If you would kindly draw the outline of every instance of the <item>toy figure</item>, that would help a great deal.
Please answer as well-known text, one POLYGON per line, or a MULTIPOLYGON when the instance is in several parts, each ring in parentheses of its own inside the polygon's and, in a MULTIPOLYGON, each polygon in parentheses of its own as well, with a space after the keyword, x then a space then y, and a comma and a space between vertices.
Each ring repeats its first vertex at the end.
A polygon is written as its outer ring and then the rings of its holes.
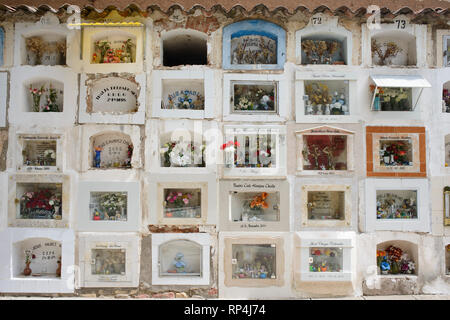
POLYGON ((100 147, 95 147, 95 156, 94 163, 95 167, 100 168, 101 160, 101 154, 102 148, 100 147))
POLYGON ((384 258, 380 265, 381 273, 384 274, 388 274, 391 268, 390 264, 386 261, 386 257, 384 257, 384 258))
POLYGON ((182 253, 177 253, 173 262, 174 265, 177 273, 185 273, 185 270, 186 264, 183 259, 184 258, 184 254, 182 253))
POLYGON ((94 209, 93 221, 94 220, 101 220, 100 212, 96 209, 94 209))

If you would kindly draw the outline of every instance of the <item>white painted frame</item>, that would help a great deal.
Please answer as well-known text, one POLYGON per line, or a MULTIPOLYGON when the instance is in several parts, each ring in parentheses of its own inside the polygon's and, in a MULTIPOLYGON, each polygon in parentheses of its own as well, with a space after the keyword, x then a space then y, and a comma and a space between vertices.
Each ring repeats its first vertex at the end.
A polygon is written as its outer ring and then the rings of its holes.
POLYGON ((66 131, 61 128, 37 128, 31 133, 22 127, 16 128, 15 132, 11 130, 9 143, 15 146, 15 148, 11 148, 16 152, 11 151, 10 157, 10 161, 12 161, 12 165, 11 167, 19 172, 30 172, 34 173, 53 172, 63 172, 66 164, 66 153, 62 151, 66 145, 66 131), (28 166, 23 163, 23 159, 22 152, 25 145, 25 141, 40 140, 41 136, 43 140, 56 140, 56 166, 28 166))
POLYGON ((290 186, 288 180, 283 180, 279 181, 275 180, 255 180, 248 179, 244 180, 230 180, 220 181, 219 197, 220 231, 240 231, 251 232, 274 231, 289 231, 290 214, 289 190, 290 186), (230 203, 230 197, 232 192, 265 192, 269 193, 274 192, 279 192, 279 207, 280 221, 232 221, 230 216, 231 212, 230 203))
POLYGON ((365 180, 365 224, 365 232, 384 231, 422 232, 431 232, 430 210, 429 199, 429 184, 427 179, 374 179, 370 178, 365 180), (417 219, 377 219, 376 214, 376 190, 417 190, 417 219))
MULTIPOLYGON (((140 88, 137 100, 138 107, 137 111, 133 113, 115 114, 101 113, 103 112, 90 113, 86 112, 87 106, 88 93, 89 89, 86 85, 87 80, 91 82, 96 80, 88 80, 87 74, 83 73, 80 80, 80 105, 78 114, 80 123, 92 123, 115 124, 145 124, 146 95, 146 75, 145 73, 133 75, 140 88)), ((122 74, 118 74, 117 77, 121 78, 122 74)), ((112 78, 117 76, 110 74, 112 78)), ((128 76, 132 74, 127 74, 128 76)))
POLYGON ((75 236, 73 231, 69 229, 53 229, 25 228, 8 228, 0 233, 0 256, 4 257, 8 257, 0 268, 0 292, 9 293, 74 293, 75 267, 75 236), (28 276, 30 277, 14 277, 13 272, 14 244, 32 238, 47 238, 61 243, 62 255, 61 278, 43 278, 28 276))
POLYGON ((19 124, 28 125, 37 124, 41 126, 50 126, 57 127, 74 125, 76 116, 78 96, 78 83, 77 74, 65 67, 59 66, 22 66, 12 68, 11 73, 10 91, 16 93, 11 95, 10 99, 9 118, 10 124, 18 125, 19 124), (64 89, 63 96, 63 112, 28 112, 24 111, 28 102, 27 103, 28 93, 28 87, 23 84, 42 80, 46 80, 55 81, 63 83, 64 89))
POLYGON ((0 72, 0 128, 2 127, 6 127, 7 102, 8 92, 8 73, 6 72, 0 72))
POLYGON ((356 123, 360 120, 358 99, 356 94, 357 82, 357 77, 348 73, 328 72, 310 72, 306 73, 301 71, 296 71, 295 76, 295 105, 296 123, 356 123), (332 81, 348 81, 348 90, 347 105, 349 108, 349 115, 305 115, 305 102, 303 98, 305 94, 305 80, 323 81, 325 80, 332 81))
POLYGON ((219 129, 216 121, 197 121, 185 119, 169 120, 161 121, 157 119, 153 119, 146 122, 145 133, 147 137, 145 144, 145 169, 153 174, 157 174, 162 173, 171 174, 175 173, 180 174, 203 174, 212 173, 217 171, 216 155, 219 143, 216 136, 219 129), (173 133, 175 138, 184 137, 188 132, 192 142, 200 143, 195 139, 202 139, 206 146, 204 151, 205 163, 205 167, 165 167, 161 166, 161 155, 162 143, 168 142, 173 133), (168 134, 169 140, 165 141, 161 141, 162 136, 167 137, 168 134))
MULTIPOLYGON (((349 66, 352 65, 352 45, 353 41, 352 36, 352 32, 343 27, 338 24, 338 17, 330 17, 322 13, 317 13, 310 18, 308 25, 304 28, 296 31, 295 36, 295 42, 296 64, 302 64, 301 55, 302 50, 301 45, 302 37, 306 37, 316 35, 325 35, 342 39, 346 39, 342 41, 346 44, 346 52, 344 52, 346 62, 345 66, 349 66)), ((321 68, 321 67, 325 66, 325 68, 336 67, 341 68, 344 66, 334 65, 326 65, 321 64, 313 66, 321 68)))
POLYGON ((204 233, 159 233, 157 234, 152 234, 152 285, 210 285, 210 254, 211 238, 210 234, 204 233), (198 244, 202 247, 201 256, 202 261, 201 264, 201 277, 187 276, 178 276, 164 277, 159 275, 160 270, 159 265, 160 261, 159 250, 160 245, 170 241, 174 241, 177 240, 187 240, 198 244))
MULTIPOLYGON (((410 23, 408 18, 403 15, 395 17, 394 23, 383 23, 379 24, 379 28, 374 28, 370 30, 366 24, 362 24, 361 46, 362 64, 368 66, 372 66, 371 43, 372 37, 388 32, 396 31, 400 31, 415 37, 416 43, 415 42, 416 52, 416 65, 411 67, 427 67, 427 25, 423 24, 416 24, 410 23), (402 29, 403 23, 397 23, 402 21, 403 19, 406 23, 402 29)), ((373 66, 379 68, 390 68, 393 66, 373 66)))
POLYGON ((260 74, 238 73, 225 73, 223 76, 223 121, 250 121, 254 122, 258 121, 265 122, 283 122, 288 120, 290 107, 290 93, 289 78, 287 74, 260 74), (232 98, 232 81, 244 81, 249 83, 268 82, 274 82, 277 86, 277 113, 265 113, 256 111, 246 114, 240 113, 233 113, 231 100, 232 98))
POLYGON ((79 243, 78 254, 80 269, 80 287, 138 287, 139 283, 140 266, 140 259, 139 255, 140 249, 140 238, 138 234, 132 233, 87 233, 79 233, 78 238, 79 243), (103 249, 123 249, 126 253, 126 258, 125 275, 91 275, 91 250, 96 248, 103 249))
POLYGON ((19 174, 10 174, 8 178, 8 227, 33 228, 68 228, 71 220, 70 214, 71 212, 70 196, 71 185, 70 176, 57 173, 43 175, 39 174, 17 173, 19 174), (61 210, 62 220, 48 219, 21 219, 17 217, 20 209, 20 204, 15 201, 17 197, 17 183, 43 183, 47 184, 56 183, 62 184, 61 195, 61 199, 62 205, 61 210))
POLYGON ((301 222, 300 226, 303 227, 331 228, 335 227, 350 227, 352 223, 352 215, 353 211, 352 204, 353 204, 352 197, 352 185, 344 182, 344 183, 339 185, 335 184, 308 184, 302 185, 301 190, 301 222), (314 220, 308 218, 308 192, 316 192, 314 191, 323 192, 328 192, 326 191, 335 192, 344 192, 344 219, 340 220, 335 219, 325 220, 314 220))
POLYGON ((142 167, 141 158, 141 140, 140 127, 136 125, 103 125, 87 125, 79 126, 81 140, 77 143, 80 151, 78 163, 78 168, 81 172, 94 171, 109 172, 107 173, 120 172, 126 170, 130 170, 132 171, 142 167), (121 169, 107 168, 109 169, 93 168, 92 162, 91 137, 109 132, 114 133, 118 132, 129 136, 134 147, 131 162, 132 168, 126 169, 121 169))
POLYGON ((297 266, 294 270, 294 277, 300 281, 307 282, 353 282, 356 278, 356 248, 355 233, 350 231, 345 232, 297 232, 295 235, 295 248, 296 264, 297 266), (342 272, 309 272, 309 251, 311 247, 336 247, 343 248, 343 259, 342 272))
POLYGON ((336 175, 347 175, 351 174, 355 171, 354 156, 354 146, 355 132, 340 128, 324 125, 296 131, 297 147, 296 151, 297 161, 296 175, 325 175, 329 174, 336 175), (347 138, 346 144, 347 150, 347 170, 303 170, 303 157, 302 153, 304 145, 302 137, 306 135, 345 135, 347 138), (319 129, 328 130, 332 132, 316 132, 314 133, 309 131, 316 130, 321 130, 319 129))
POLYGON ((77 230, 82 231, 98 231, 113 232, 126 231, 130 232, 139 230, 141 220, 140 191, 140 183, 136 181, 79 181, 78 185, 77 218, 77 230), (90 192, 127 192, 127 221, 93 221, 91 218, 91 213, 89 208, 90 202, 90 192))
MULTIPOLYGON (((42 65, 32 66, 24 64, 24 62, 26 55, 25 38, 32 36, 38 36, 44 34, 57 34, 65 37, 66 41, 66 65, 69 67, 74 67, 79 55, 79 47, 78 34, 74 29, 70 29, 65 23, 60 23, 58 18, 55 14, 48 12, 38 21, 34 23, 32 22, 24 22, 15 23, 14 28, 15 29, 14 36, 14 66, 20 66, 39 67, 42 65)), ((48 70, 52 68, 67 68, 63 65, 59 65, 55 66, 41 66, 48 70)))
POLYGON ((153 70, 152 75, 152 117, 157 118, 176 118, 197 119, 214 118, 215 114, 215 100, 216 96, 215 89, 214 70, 207 68, 203 68, 200 70, 153 70), (194 80, 203 82, 204 92, 204 110, 194 110, 162 109, 161 106, 164 99, 163 93, 164 91, 164 81, 169 81, 174 80, 180 81, 185 80, 187 84, 186 87, 190 86, 188 82, 194 80))
POLYGON ((144 215, 148 224, 183 225, 188 225, 217 224, 217 194, 218 186, 215 174, 198 174, 190 172, 185 174, 170 173, 164 173, 146 174, 144 177, 144 194, 143 199, 147 204, 144 215), (163 218, 162 203, 162 188, 183 188, 201 189, 201 210, 202 214, 201 218, 163 218))

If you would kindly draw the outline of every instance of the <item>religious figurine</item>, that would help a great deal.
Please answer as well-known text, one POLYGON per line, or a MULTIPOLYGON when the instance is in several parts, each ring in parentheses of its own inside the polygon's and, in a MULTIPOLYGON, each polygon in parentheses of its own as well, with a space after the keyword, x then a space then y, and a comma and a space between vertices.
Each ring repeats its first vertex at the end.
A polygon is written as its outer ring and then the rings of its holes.
POLYGON ((101 154, 102 148, 100 147, 95 147, 95 156, 94 163, 95 167, 100 168, 101 160, 101 154))
POLYGON ((184 258, 184 254, 182 253, 177 253, 174 259, 173 263, 175 267, 177 273, 185 273, 185 270, 186 264, 183 259, 184 258))

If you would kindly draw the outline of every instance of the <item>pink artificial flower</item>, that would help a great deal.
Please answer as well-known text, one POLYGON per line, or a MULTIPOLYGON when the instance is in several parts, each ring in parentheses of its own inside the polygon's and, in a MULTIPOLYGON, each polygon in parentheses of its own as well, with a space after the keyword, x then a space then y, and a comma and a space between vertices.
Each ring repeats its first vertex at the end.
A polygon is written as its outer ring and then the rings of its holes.
POLYGON ((186 206, 189 202, 190 201, 186 198, 184 198, 183 201, 186 206))
POLYGON ((170 203, 173 203, 174 201, 173 197, 172 199, 169 200, 170 203))
POLYGON ((179 191, 177 195, 180 197, 182 196, 182 193, 180 192, 179 191))

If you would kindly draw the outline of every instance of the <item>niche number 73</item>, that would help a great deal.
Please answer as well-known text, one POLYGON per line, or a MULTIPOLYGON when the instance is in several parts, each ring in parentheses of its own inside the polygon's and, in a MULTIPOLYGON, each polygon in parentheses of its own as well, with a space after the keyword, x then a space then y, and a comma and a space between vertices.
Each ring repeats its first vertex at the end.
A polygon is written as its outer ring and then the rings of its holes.
POLYGON ((395 22, 397 25, 397 29, 405 29, 406 25, 406 20, 396 20, 395 22))

